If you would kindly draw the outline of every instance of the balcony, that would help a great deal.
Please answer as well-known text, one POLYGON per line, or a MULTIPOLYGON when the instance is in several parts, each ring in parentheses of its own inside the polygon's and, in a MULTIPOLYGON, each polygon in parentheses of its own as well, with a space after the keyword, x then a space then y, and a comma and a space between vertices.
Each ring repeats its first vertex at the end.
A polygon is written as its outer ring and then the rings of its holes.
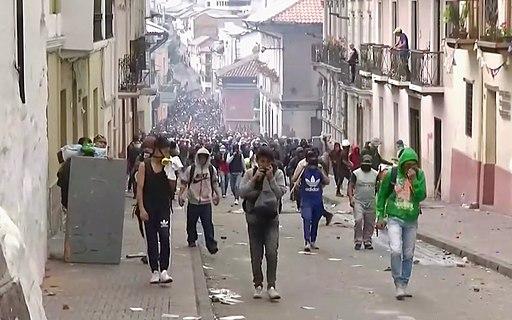
POLYGON ((464 47, 470 50, 478 38, 479 22, 479 0, 447 0, 443 15, 444 21, 446 24, 446 36, 448 45, 457 48, 464 47))
POLYGON ((135 93, 145 85, 146 80, 143 74, 146 69, 146 46, 145 37, 142 37, 131 42, 130 47, 131 45, 130 53, 119 59, 119 71, 118 88, 120 93, 135 93))
POLYGON ((340 82, 344 85, 348 87, 352 87, 359 90, 372 90, 372 79, 368 77, 364 77, 360 74, 362 70, 362 65, 355 65, 352 69, 349 63, 343 60, 340 66, 340 82))
POLYGON ((501 51, 506 51, 512 43, 512 23, 510 20, 510 7, 512 6, 511 1, 507 0, 500 3, 500 7, 497 0, 483 0, 484 2, 482 21, 482 26, 483 26, 478 43, 479 48, 483 51, 498 53, 501 51), (506 5, 509 9, 507 10, 506 5))
POLYGON ((391 84, 399 86, 409 86, 410 77, 409 60, 410 54, 410 50, 403 50, 391 48, 389 51, 390 61, 389 79, 388 80, 391 84))
POLYGON ((413 50, 412 49, 410 58, 411 62, 410 82, 409 89, 422 93, 444 93, 442 74, 442 70, 443 52, 436 52, 413 50))
POLYGON ((311 48, 311 57, 313 62, 325 65, 327 68, 337 72, 341 72, 341 62, 344 61, 345 53, 345 48, 340 45, 320 44, 313 44, 311 48))
POLYGON ((390 57, 390 47, 386 45, 378 44, 374 44, 372 47, 372 59, 369 67, 372 73, 373 73, 373 77, 375 81, 387 81, 388 77, 390 73, 391 62, 390 57))
POLYGON ((373 58, 373 44, 368 43, 366 44, 361 44, 360 49, 360 53, 361 69, 360 74, 366 77, 371 77, 373 67, 374 63, 373 58))

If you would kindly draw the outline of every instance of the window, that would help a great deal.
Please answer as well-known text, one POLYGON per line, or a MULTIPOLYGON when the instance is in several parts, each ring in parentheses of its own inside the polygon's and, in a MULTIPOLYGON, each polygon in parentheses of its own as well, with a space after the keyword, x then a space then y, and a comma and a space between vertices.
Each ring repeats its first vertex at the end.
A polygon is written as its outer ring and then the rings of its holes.
POLYGON ((61 0, 51 0, 49 1, 50 7, 50 13, 53 14, 57 14, 61 12, 61 0))
POLYGON ((412 1, 411 4, 411 24, 412 28, 411 41, 411 49, 416 50, 418 49, 418 12, 417 1, 412 1))
POLYGON ((24 19, 23 0, 16 0, 16 30, 17 52, 16 69, 18 73, 19 92, 22 103, 26 103, 25 87, 24 52, 24 19))
POLYGON ((466 136, 471 137, 472 137, 472 130, 473 108, 473 83, 467 82, 466 82, 465 113, 466 113, 465 118, 465 128, 466 136))
POLYGON ((93 39, 95 42, 105 39, 103 38, 103 34, 102 25, 103 21, 102 4, 102 0, 94 0, 93 31, 93 39))
POLYGON ((113 36, 113 17, 114 19, 113 10, 113 0, 105 0, 105 34, 107 39, 112 38, 113 36))
POLYGON ((398 24, 398 18, 397 7, 397 3, 398 2, 394 1, 392 3, 392 27, 393 31, 397 28, 398 24))

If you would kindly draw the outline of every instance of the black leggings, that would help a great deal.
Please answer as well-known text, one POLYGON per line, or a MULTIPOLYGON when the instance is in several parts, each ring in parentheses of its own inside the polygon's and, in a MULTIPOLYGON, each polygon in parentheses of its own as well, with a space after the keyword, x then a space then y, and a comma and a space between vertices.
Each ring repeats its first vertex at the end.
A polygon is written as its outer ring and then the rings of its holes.
POLYGON ((157 210, 147 211, 150 217, 149 221, 144 222, 146 236, 148 256, 149 263, 152 272, 157 271, 163 271, 168 269, 170 257, 170 230, 171 226, 170 217, 170 209, 165 209, 161 210, 157 210), (160 242, 160 249, 158 245, 160 242))

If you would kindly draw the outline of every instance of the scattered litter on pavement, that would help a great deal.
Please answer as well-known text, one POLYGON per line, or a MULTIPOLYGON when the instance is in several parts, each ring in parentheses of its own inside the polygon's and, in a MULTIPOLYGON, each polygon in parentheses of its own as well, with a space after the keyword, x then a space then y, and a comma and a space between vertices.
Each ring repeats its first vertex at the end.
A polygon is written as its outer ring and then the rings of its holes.
POLYGON ((223 240, 226 240, 228 238, 225 236, 221 236, 222 241, 223 240))
POLYGON ((240 316, 231 316, 221 317, 220 320, 238 320, 247 319, 243 316, 239 315, 240 316))
POLYGON ((203 269, 208 270, 212 270, 215 268, 211 267, 208 266, 204 265, 203 265, 203 269))
POLYGON ((244 213, 243 209, 237 209, 239 210, 235 210, 231 211, 231 213, 240 214, 244 213))
POLYGON ((282 229, 284 227, 281 225, 279 225, 279 229, 282 229))
POLYGON ((200 236, 204 234, 199 232, 198 233, 197 232, 198 236, 200 236))
POLYGON ((294 239, 294 237, 292 236, 286 236, 285 239, 294 239))
POLYGON ((342 259, 338 258, 330 258, 327 260, 332 261, 342 261, 342 259))
POLYGON ((374 294, 375 292, 371 290, 367 292, 370 294, 374 294))
POLYGON ((201 320, 201 317, 195 316, 186 316, 188 317, 184 317, 183 320, 201 320))
POLYGON ((233 305, 242 302, 244 302, 238 299, 242 297, 241 296, 235 292, 228 289, 211 289, 209 290, 210 296, 210 298, 212 302, 219 302, 223 304, 229 305, 233 305))
POLYGON ((139 258, 146 257, 146 254, 142 252, 138 252, 140 253, 127 254, 126 257, 128 259, 139 258))
POLYGON ((316 308, 315 307, 307 306, 301 306, 301 309, 308 310, 315 310, 316 308))
POLYGON ((339 236, 335 237, 339 240, 341 237, 339 236))
POLYGON ((163 315, 162 313, 162 318, 169 319, 179 319, 180 317, 179 315, 171 314, 164 313, 163 315))
POLYGON ((144 309, 139 307, 130 307, 130 310, 133 312, 139 312, 144 311, 144 309))
POLYGON ((353 265, 351 266, 352 268, 363 267, 363 265, 355 264, 357 265, 353 265))
POLYGON ((45 296, 56 296, 56 293, 51 291, 46 291, 45 294, 45 296))
POLYGON ((69 305, 65 304, 64 304, 62 308, 64 310, 69 310, 70 309, 69 305))
POLYGON ((391 271, 391 267, 387 267, 387 268, 382 271, 388 272, 391 271))
POLYGON ((348 210, 339 210, 335 213, 345 215, 352 214, 352 211, 348 210))
POLYGON ((468 258, 467 257, 463 257, 462 260, 464 263, 468 263, 468 258))
POLYGON ((313 252, 299 251, 298 254, 309 255, 315 255, 318 253, 313 252))
POLYGON ((413 264, 419 264, 420 262, 420 260, 416 259, 413 261, 413 264))
POLYGON ((463 262, 457 262, 456 265, 457 267, 464 268, 465 267, 465 263, 463 262))
POLYGON ((476 287, 473 287, 473 291, 476 292, 480 292, 480 288, 476 287))
POLYGON ((330 206, 333 208, 337 206, 338 205, 334 203, 330 206))
POLYGON ((246 246, 249 245, 245 242, 239 242, 235 244, 238 245, 246 246))

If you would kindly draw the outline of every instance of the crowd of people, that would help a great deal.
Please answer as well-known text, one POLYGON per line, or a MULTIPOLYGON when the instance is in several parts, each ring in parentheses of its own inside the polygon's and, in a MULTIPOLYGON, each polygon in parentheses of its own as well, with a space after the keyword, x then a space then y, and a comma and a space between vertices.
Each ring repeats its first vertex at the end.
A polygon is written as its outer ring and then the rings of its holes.
MULTIPOLYGON (((405 147, 402 141, 397 141, 397 155, 394 163, 384 160, 379 153, 380 140, 376 138, 366 143, 362 149, 346 140, 337 143, 326 136, 319 146, 310 140, 225 131, 221 124, 221 110, 213 100, 201 96, 191 97, 183 95, 171 110, 167 121, 147 136, 134 137, 127 150, 128 189, 133 191, 136 202, 135 213, 139 221, 139 228, 147 246, 147 258, 151 271, 150 283, 168 283, 173 281, 169 272, 171 215, 173 200, 186 208, 188 247, 197 247, 197 223, 201 221, 207 250, 212 254, 217 254, 219 249, 215 236, 212 209, 232 193, 231 208, 240 205, 246 216, 254 287, 254 298, 263 298, 263 283, 262 260, 266 258, 267 292, 272 301, 281 298, 276 286, 279 233, 279 215, 282 211, 284 194, 288 193, 302 219, 305 253, 318 249, 318 225, 324 216, 329 226, 334 216, 325 209, 323 193, 333 173, 337 197, 346 196, 342 192, 346 179, 346 193, 355 218, 354 235, 354 250, 373 250, 372 239, 375 228, 382 229, 387 227, 390 239, 392 276, 395 282, 397 299, 401 300, 410 295, 405 291, 411 274, 418 216, 421 212, 419 204, 425 197, 425 177, 418 164, 418 157, 413 149, 405 147)), ((106 141, 100 137, 94 141, 99 146, 105 146, 106 141)))

